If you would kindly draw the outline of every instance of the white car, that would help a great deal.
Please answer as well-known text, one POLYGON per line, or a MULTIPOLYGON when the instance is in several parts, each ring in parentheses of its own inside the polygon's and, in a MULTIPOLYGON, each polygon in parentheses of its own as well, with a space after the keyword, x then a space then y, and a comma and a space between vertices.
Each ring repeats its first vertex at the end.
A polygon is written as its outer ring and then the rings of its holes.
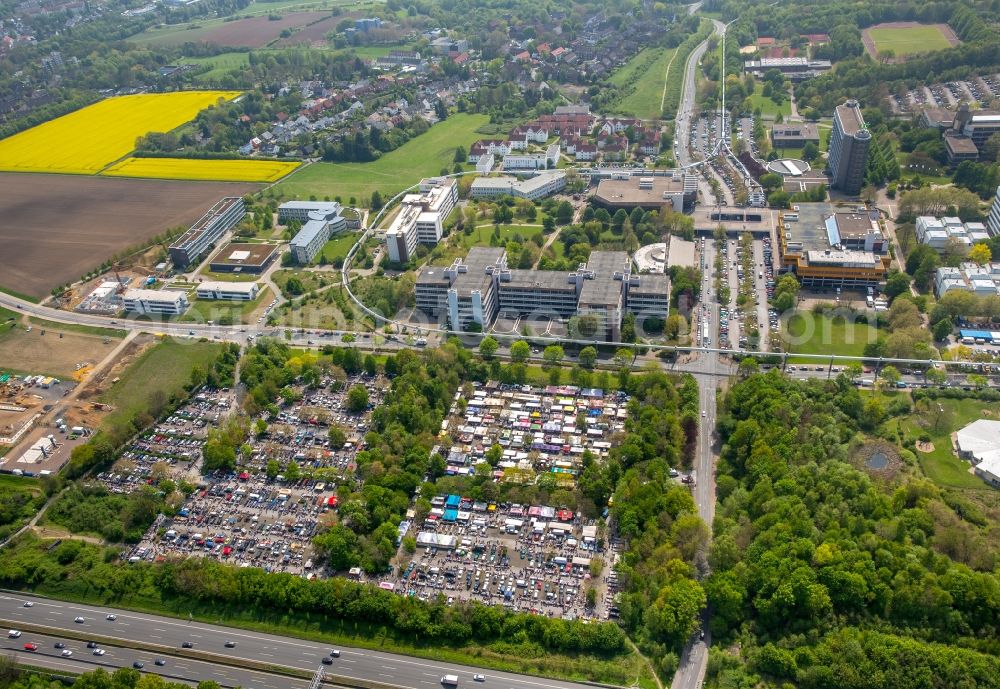
POLYGON ((701 412, 702 417, 706 417, 707 413, 706 414, 706 410, 702 410, 702 414, 701 412))
POLYGON ((81 624, 85 622, 85 618, 81 616, 77 616, 74 620, 75 623, 79 623, 81 624))
POLYGON ((71 657, 72 655, 72 650, 68 649, 63 649, 60 654, 64 657, 71 657))
POLYGON ((21 632, 18 630, 12 630, 14 629, 8 631, 8 638, 18 638, 21 636, 21 632))
POLYGON ((117 619, 117 615, 113 614, 109 614, 106 616, 106 620, 110 621, 114 621, 117 619))
POLYGON ((101 656, 105 655, 106 651, 103 649, 99 648, 95 648, 93 651, 93 655, 97 656, 101 656))
POLYGON ((486 677, 482 674, 474 674, 473 677, 474 681, 480 682, 484 682, 486 677))
POLYGON ((34 603, 30 601, 26 601, 23 603, 23 607, 28 608, 29 608, 33 607, 34 603))

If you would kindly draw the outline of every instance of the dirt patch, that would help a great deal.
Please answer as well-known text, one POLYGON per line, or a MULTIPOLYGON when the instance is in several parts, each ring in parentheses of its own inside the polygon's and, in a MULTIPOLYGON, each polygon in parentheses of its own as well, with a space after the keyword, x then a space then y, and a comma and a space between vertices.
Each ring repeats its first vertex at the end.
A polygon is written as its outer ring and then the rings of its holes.
POLYGON ((181 44, 187 42, 197 42, 214 43, 221 46, 234 47, 259 48, 280 37, 282 30, 304 27, 330 16, 328 12, 297 12, 282 15, 281 19, 271 20, 266 16, 245 18, 209 27, 180 32, 154 40, 159 44, 181 44))
POLYGON ((280 47, 310 45, 326 43, 326 34, 335 30, 336 26, 347 18, 348 15, 334 17, 331 16, 309 25, 302 28, 289 37, 280 39, 275 45, 280 47))
POLYGON ((64 380, 72 380, 82 364, 94 365, 104 359, 118 344, 120 340, 71 332, 62 332, 35 326, 27 333, 23 327, 19 326, 0 337, 0 368, 9 368, 27 373, 52 375, 64 380))
POLYGON ((931 442, 918 441, 914 444, 917 450, 923 453, 929 453, 935 451, 935 445, 931 442))
MULTIPOLYGON (((878 60, 878 52, 873 38, 871 34, 871 29, 900 29, 932 26, 937 27, 951 48, 958 45, 962 42, 952 28, 947 24, 925 24, 909 21, 902 22, 891 22, 875 25, 862 30, 862 42, 866 52, 872 59, 878 60)), ((904 62, 908 56, 900 56, 889 61, 894 63, 904 62)))
POLYGON ((0 244, 3 248, 4 269, 0 275, 0 284, 13 291, 36 297, 44 297, 56 286, 73 281, 98 266, 112 254, 143 243, 169 228, 188 226, 223 196, 238 196, 258 189, 260 185, 104 178, 80 176, 2 173, 0 179, 0 244))

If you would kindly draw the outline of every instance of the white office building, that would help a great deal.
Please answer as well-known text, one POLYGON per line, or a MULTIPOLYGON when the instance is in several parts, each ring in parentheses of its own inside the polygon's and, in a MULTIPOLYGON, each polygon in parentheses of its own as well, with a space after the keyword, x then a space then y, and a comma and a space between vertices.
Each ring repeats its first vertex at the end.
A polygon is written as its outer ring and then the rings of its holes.
POLYGON ((342 232, 347 228, 347 222, 340 214, 341 207, 339 203, 326 204, 324 208, 309 211, 306 216, 307 220, 300 230, 290 242, 290 250, 293 258, 299 265, 307 265, 315 258, 332 235, 342 232))
POLYGON ((123 296, 123 305, 127 312, 139 315, 179 315, 185 312, 189 306, 189 302, 186 292, 173 290, 128 289, 123 296))
POLYGON ((516 198, 528 199, 533 201, 544 198, 560 191, 566 187, 566 173, 562 171, 550 171, 522 180, 511 176, 489 177, 476 178, 471 185, 470 194, 472 198, 494 198, 507 195, 516 198))
POLYGON ((259 293, 259 285, 255 282, 234 282, 210 281, 200 283, 197 287, 196 294, 199 299, 235 301, 251 301, 256 298, 259 293))
POLYGON ((170 257, 175 266, 183 268, 194 262, 207 251, 228 231, 239 223, 247 215, 242 197, 226 197, 216 204, 169 246, 170 257))
POLYGON ((502 165, 504 170, 524 170, 553 169, 557 167, 561 153, 560 146, 557 142, 547 147, 545 153, 521 153, 517 154, 511 153, 503 156, 502 165))
POLYGON ((418 244, 436 245, 443 235, 445 221, 454 208, 458 199, 457 184, 454 178, 426 178, 419 183, 419 194, 409 194, 403 197, 400 210, 385 233, 385 240, 390 261, 394 263, 406 263, 413 256, 418 244))
POLYGON ((991 263, 981 266, 971 262, 966 262, 957 267, 949 267, 945 266, 938 268, 935 277, 935 293, 940 297, 950 291, 955 290, 967 291, 978 296, 995 296, 1000 295, 1000 263, 991 263))
POLYGON ((974 467, 974 473, 982 479, 995 487, 1000 487, 1000 421, 981 419, 973 422, 958 431, 955 435, 955 443, 960 457, 970 461, 974 467))
POLYGON ((962 222, 958 217, 948 217, 938 218, 930 216, 919 216, 915 222, 915 229, 918 242, 925 244, 939 251, 952 247, 958 248, 966 251, 975 243, 987 241, 990 236, 985 225, 978 222, 962 222))
POLYGON ((291 201, 281 204, 278 208, 278 223, 285 224, 294 220, 304 223, 310 219, 310 214, 315 212, 327 217, 341 214, 341 205, 336 202, 304 201, 291 201))
POLYGON ((991 237, 1000 236, 1000 187, 998 187, 996 196, 993 202, 986 224, 988 232, 991 237))

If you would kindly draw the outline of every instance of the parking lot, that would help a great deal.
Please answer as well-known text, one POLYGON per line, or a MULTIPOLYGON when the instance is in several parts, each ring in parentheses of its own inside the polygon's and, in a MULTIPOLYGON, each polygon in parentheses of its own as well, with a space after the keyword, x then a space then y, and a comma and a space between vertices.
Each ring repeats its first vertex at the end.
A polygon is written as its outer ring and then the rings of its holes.
POLYGON ((892 108, 899 114, 916 111, 925 106, 941 108, 953 108, 962 102, 978 102, 986 108, 993 99, 1000 97, 1000 74, 977 76, 966 79, 928 85, 898 92, 890 97, 892 108))
POLYGON ((570 619, 584 618, 603 619, 618 617, 618 610, 612 599, 617 589, 617 577, 610 566, 617 560, 617 546, 606 546, 601 526, 594 520, 585 520, 569 510, 545 506, 524 506, 516 504, 476 502, 456 496, 436 496, 432 502, 434 507, 417 536, 418 552, 398 579, 385 579, 379 585, 426 601, 438 594, 447 596, 449 603, 459 600, 475 600, 487 604, 502 605, 508 609, 570 619), (588 588, 592 590, 593 608, 588 605, 588 588))
POLYGON ((205 391, 131 446, 116 467, 130 470, 111 472, 100 477, 113 490, 128 491, 149 477, 159 461, 171 467, 170 478, 194 481, 198 486, 173 518, 158 519, 129 556, 153 561, 173 556, 206 555, 240 566, 259 566, 268 571, 283 571, 311 577, 323 574, 323 567, 313 566, 311 542, 324 515, 337 508, 338 499, 331 479, 341 475, 353 476, 362 436, 369 426, 371 410, 381 403, 389 381, 384 378, 359 374, 342 381, 335 391, 331 389, 332 379, 323 379, 315 390, 301 384, 291 386, 296 400, 273 415, 266 412, 260 419, 264 426, 254 425, 247 440, 250 450, 237 472, 200 477, 201 447, 208 429, 218 424, 234 402, 229 391, 205 391), (346 392, 357 384, 365 387, 369 396, 369 408, 357 413, 346 410, 346 392), (334 425, 343 429, 346 440, 340 447, 331 442, 329 431, 334 425), (308 467, 315 477, 301 478, 302 469, 308 467))

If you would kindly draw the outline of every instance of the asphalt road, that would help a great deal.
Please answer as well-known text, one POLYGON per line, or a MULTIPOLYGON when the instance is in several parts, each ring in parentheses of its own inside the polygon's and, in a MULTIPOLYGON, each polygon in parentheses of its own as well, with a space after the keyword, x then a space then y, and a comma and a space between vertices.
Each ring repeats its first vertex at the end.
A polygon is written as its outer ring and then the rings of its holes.
MULTIPOLYGON (((180 654, 182 642, 191 641, 196 651, 221 654, 233 659, 249 659, 301 670, 314 671, 334 647, 342 652, 325 670, 336 675, 385 683, 412 689, 430 689, 440 686, 440 677, 446 674, 458 675, 461 686, 481 686, 485 689, 593 689, 587 685, 477 668, 369 650, 335 646, 288 637, 102 607, 96 607, 19 594, 1 594, 0 599, 0 618, 15 628, 18 622, 28 622, 82 633, 89 631, 104 638, 127 640, 134 639, 175 649, 180 654), (472 681, 475 673, 485 674, 486 680, 482 683, 472 681), (118 616, 114 622, 105 619, 110 612, 118 616), (235 641, 235 648, 225 648, 225 641, 235 641), (34 606, 26 609, 22 603, 31 600, 34 606), (84 618, 83 624, 73 622, 78 615, 84 618)), ((156 668, 152 663, 153 655, 147 652, 119 649, 112 654, 111 647, 102 662, 130 666, 135 659, 144 660, 147 670, 163 670, 187 680, 215 679, 225 672, 231 677, 225 682, 229 687, 238 684, 248 689, 283 689, 290 686, 306 686, 282 676, 196 662, 183 658, 168 658, 166 668, 156 668)), ((24 643, 41 636, 25 632, 19 640, 9 639, 6 645, 21 649, 24 643)), ((66 641, 82 663, 84 653, 74 649, 85 646, 83 642, 66 641)), ((55 650, 47 643, 46 653, 55 650)))
POLYGON ((224 687, 243 687, 247 689, 308 689, 309 681, 190 659, 172 657, 165 655, 106 645, 100 646, 106 653, 101 656, 94 656, 92 649, 86 648, 86 642, 66 639, 55 636, 24 632, 20 638, 14 639, 5 636, 0 644, 0 652, 15 654, 18 662, 34 666, 47 668, 57 672, 78 673, 92 671, 102 667, 109 672, 121 667, 131 667, 135 661, 140 661, 145 666, 140 671, 160 675, 166 680, 193 684, 205 680, 212 680, 224 687), (55 649, 54 644, 60 641, 73 653, 71 657, 62 657, 62 649, 55 649), (25 643, 35 643, 39 648, 32 652, 24 649, 25 643), (162 667, 155 664, 156 659, 163 659, 166 663, 162 667))

